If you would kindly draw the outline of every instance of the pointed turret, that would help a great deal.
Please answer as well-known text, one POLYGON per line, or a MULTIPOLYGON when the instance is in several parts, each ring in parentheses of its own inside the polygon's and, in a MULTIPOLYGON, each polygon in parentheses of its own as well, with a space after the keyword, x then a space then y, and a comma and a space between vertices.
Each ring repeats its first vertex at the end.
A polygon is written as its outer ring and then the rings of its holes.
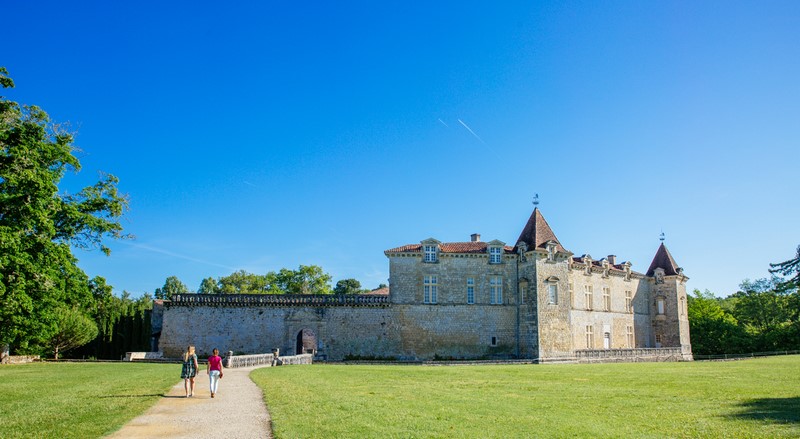
POLYGON ((569 253, 561 244, 558 239, 537 207, 536 207, 519 237, 516 243, 525 242, 529 250, 538 249, 545 249, 547 241, 553 241, 556 245, 555 251, 560 252, 569 253))
POLYGON ((654 275, 655 269, 660 268, 664 269, 664 275, 670 276, 679 274, 680 267, 677 264, 663 242, 662 242, 655 255, 645 276, 651 277, 654 275))

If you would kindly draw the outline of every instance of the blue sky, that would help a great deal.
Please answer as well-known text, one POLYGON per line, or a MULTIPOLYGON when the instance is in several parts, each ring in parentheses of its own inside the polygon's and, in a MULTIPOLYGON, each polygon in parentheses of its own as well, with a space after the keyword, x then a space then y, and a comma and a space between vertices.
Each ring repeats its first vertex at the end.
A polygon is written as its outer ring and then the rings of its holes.
POLYGON ((76 131, 83 171, 64 180, 63 190, 74 191, 97 180, 100 170, 117 176, 132 205, 122 224, 136 240, 111 243, 112 255, 75 250, 84 271, 136 296, 154 290, 175 274, 194 291, 205 276, 220 277, 240 269, 258 273, 316 263, 338 280, 353 277, 369 288, 388 281, 388 263, 383 250, 433 237, 447 242, 468 240, 472 232, 513 245, 532 210, 534 193, 540 194, 540 208, 564 246, 576 254, 615 255, 646 271, 664 231, 668 248, 690 278, 688 287, 728 295, 746 278, 766 277, 769 263, 790 259, 800 241, 797 175, 800 156, 800 2, 461 2, 430 4, 389 3, 247 2, 224 6, 217 2, 31 2, 5 4, 2 15, 6 43, 0 51, 0 65, 7 67, 18 88, 3 93, 13 100, 40 106, 76 131))

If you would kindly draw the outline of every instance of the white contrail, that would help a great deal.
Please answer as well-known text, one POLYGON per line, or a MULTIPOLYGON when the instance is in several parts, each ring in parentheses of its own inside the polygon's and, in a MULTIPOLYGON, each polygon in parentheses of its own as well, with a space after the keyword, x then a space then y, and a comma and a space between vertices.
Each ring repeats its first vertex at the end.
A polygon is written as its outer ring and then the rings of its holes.
POLYGON ((245 180, 245 181, 242 182, 245 184, 253 187, 257 187, 256 185, 245 180))
POLYGON ((443 122, 441 118, 440 118, 437 120, 445 126, 445 127, 449 128, 449 127, 444 121, 443 122))
POLYGON ((483 141, 469 126, 460 119, 458 119, 458 122, 463 126, 476 138, 482 143, 486 146, 486 142, 483 141))
POLYGON ((153 252, 162 254, 173 257, 203 264, 227 269, 236 272, 237 268, 232 267, 221 264, 216 263, 195 258, 188 256, 175 253, 162 249, 132 242, 120 241, 120 242, 128 245, 134 247, 139 248, 153 252))

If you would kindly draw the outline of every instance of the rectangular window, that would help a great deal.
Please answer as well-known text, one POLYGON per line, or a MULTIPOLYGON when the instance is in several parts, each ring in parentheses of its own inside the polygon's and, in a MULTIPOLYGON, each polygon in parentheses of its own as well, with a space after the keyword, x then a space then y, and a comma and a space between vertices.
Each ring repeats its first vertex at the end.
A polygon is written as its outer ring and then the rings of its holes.
POLYGON ((585 294, 585 306, 587 310, 592 310, 593 308, 593 286, 591 285, 586 285, 584 286, 585 294))
POLYGON ((585 327, 586 347, 588 349, 593 349, 594 347, 593 328, 590 324, 585 327))
POLYGON ((548 287, 548 303, 551 304, 558 304, 557 285, 555 284, 549 284, 548 287))
POLYGON ((474 288, 475 281, 474 283, 474 278, 470 277, 468 277, 466 281, 466 285, 467 301, 468 304, 475 304, 474 291, 475 286, 474 288))
POLYGON ((660 334, 656 334, 655 337, 655 342, 656 348, 661 348, 662 346, 662 335, 660 334))
POLYGON ((424 248, 424 262, 437 262, 437 247, 434 245, 425 245, 424 248))
POLYGON ((626 325, 626 331, 627 347, 630 348, 634 348, 635 346, 634 338, 633 327, 632 325, 628 325, 627 327, 626 325))
POLYGON ((490 247, 489 250, 489 263, 493 264, 497 264, 501 263, 502 252, 502 248, 500 247, 490 247))
POLYGON ((490 304, 502 304, 502 276, 491 276, 489 280, 490 290, 490 304))
POLYGON ((625 308, 626 312, 631 313, 633 312, 632 299, 632 291, 626 289, 625 294, 625 308))
POLYGON ((496 336, 492 336, 490 341, 490 345, 493 347, 496 347, 497 345, 497 338, 496 336))
POLYGON ((657 301, 657 312, 660 316, 665 314, 665 303, 664 298, 658 298, 657 301))
POLYGON ((433 304, 437 303, 437 276, 432 275, 430 276, 424 276, 424 303, 429 304, 433 304))
POLYGON ((604 311, 610 311, 611 309, 611 303, 610 288, 606 287, 603 287, 603 307, 604 311))

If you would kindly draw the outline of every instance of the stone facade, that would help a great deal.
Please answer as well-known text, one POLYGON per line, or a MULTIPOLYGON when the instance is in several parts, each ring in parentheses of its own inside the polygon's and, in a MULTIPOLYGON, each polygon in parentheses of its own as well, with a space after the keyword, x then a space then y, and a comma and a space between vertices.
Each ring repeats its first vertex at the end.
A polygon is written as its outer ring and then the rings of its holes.
POLYGON ((497 240, 484 242, 475 234, 469 242, 443 243, 432 238, 386 251, 390 274, 388 296, 216 296, 182 295, 164 304, 159 346, 166 356, 176 356, 192 343, 202 354, 214 348, 237 353, 266 353, 277 349, 286 354, 310 353, 320 360, 371 359, 426 360, 431 359, 480 359, 525 358, 541 362, 608 361, 646 361, 660 359, 692 359, 686 305, 685 276, 662 243, 646 275, 631 270, 631 263, 618 263, 613 255, 595 261, 589 254, 577 257, 562 246, 539 210, 535 209, 514 247, 497 240))

